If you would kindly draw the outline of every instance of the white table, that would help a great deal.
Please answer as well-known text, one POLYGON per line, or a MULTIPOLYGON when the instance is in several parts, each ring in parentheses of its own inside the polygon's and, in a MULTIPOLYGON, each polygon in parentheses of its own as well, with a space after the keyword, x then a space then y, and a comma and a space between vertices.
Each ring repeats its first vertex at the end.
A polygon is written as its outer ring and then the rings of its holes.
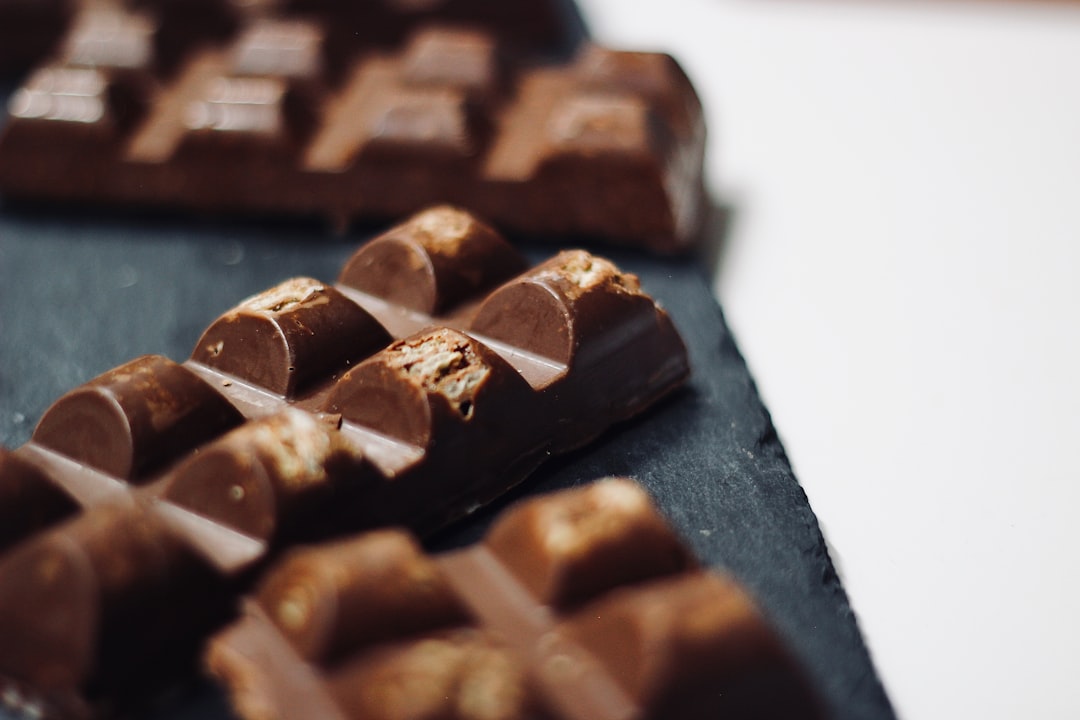
POLYGON ((751 0, 580 0, 595 38, 613 46, 670 51, 679 58, 704 98, 710 131, 708 166, 713 195, 733 208, 730 231, 717 268, 717 292, 825 532, 886 689, 902 718, 1080 718, 1080 522, 1073 519, 1080 504, 1080 381, 1080 165, 1080 3, 751 0))

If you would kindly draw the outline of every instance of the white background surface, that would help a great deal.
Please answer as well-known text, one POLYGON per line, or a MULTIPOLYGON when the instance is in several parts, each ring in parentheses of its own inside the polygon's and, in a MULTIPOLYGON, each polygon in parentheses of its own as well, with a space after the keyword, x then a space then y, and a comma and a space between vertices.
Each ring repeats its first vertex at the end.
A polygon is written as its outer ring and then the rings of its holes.
POLYGON ((775 0, 580 0, 595 38, 613 46, 670 51, 679 58, 704 98, 710 133, 708 167, 713 196, 733 208, 731 227, 717 270, 718 294, 825 533, 887 691, 902 718, 1080 718, 1080 521, 1080 471, 1075 458, 1080 439, 1080 248, 1080 3, 775 0))

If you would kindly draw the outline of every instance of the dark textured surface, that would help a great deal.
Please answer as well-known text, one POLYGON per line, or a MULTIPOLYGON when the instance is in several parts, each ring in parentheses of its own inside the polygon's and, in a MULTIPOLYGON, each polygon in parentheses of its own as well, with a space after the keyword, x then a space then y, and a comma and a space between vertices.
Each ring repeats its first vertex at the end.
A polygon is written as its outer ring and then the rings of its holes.
MULTIPOLYGON (((699 268, 690 261, 665 261, 601 248, 597 251, 641 277, 643 288, 666 306, 689 346, 694 372, 690 385, 640 419, 617 427, 586 449, 547 464, 501 505, 523 495, 574 485, 605 475, 628 475, 642 482, 700 557, 712 566, 727 568, 751 589, 806 667, 838 718, 889 718, 894 716, 868 657, 846 597, 830 561, 815 518, 789 466, 768 415, 699 268)), ((203 328, 243 298, 287 278, 303 274, 330 281, 361 238, 331 239, 314 226, 202 223, 159 217, 138 219, 5 210, 0 210, 0 443, 11 448, 26 441, 43 410, 63 392, 140 354, 161 353, 178 360, 186 358, 203 328)), ((228 717, 215 693, 201 688, 173 698, 153 717, 209 720, 228 717)), ((434 548, 476 540, 492 515, 488 509, 431 540, 434 548)), ((550 254, 550 247, 533 254, 535 260, 550 254)))

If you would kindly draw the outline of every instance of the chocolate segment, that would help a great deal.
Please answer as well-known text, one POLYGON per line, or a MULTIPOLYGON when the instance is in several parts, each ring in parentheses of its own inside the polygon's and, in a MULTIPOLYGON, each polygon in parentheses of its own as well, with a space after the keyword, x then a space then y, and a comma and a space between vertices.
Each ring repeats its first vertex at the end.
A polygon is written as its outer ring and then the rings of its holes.
POLYGON ((137 504, 101 505, 53 531, 25 543, 0 561, 0 672, 14 675, 51 703, 74 707, 101 695, 112 696, 122 687, 121 700, 146 690, 143 685, 175 671, 198 648, 198 637, 226 617, 227 600, 222 581, 151 512, 137 504))
POLYGON ((570 618, 561 629, 569 640, 592 655, 647 717, 704 720, 717 717, 789 718, 816 716, 815 702, 776 636, 768 628, 750 596, 729 577, 700 573, 647 584, 639 589, 618 591, 588 606, 570 618))
MULTIPOLYGON (((685 350, 663 312, 628 277, 601 259, 584 253, 514 276, 525 262, 493 229, 459 210, 441 206, 377 237, 348 262, 340 286, 297 277, 245 301, 213 322, 184 364, 144 355, 65 394, 46 411, 29 443, 14 451, 0 451, 0 521, 0 580, 0 648, 0 700, 9 681, 51 706, 95 714, 130 705, 181 674, 193 648, 225 620, 225 608, 289 547, 392 524, 425 534, 473 510, 522 481, 540 462, 674 390, 689 373, 685 350), (475 332, 472 321, 517 286, 539 287, 552 272, 561 315, 547 320, 525 304, 500 311, 516 313, 541 336, 571 332, 563 362, 541 355, 526 336, 509 332, 512 322, 484 324, 497 338, 475 332), (641 347, 640 357, 599 400, 584 387, 624 360, 619 354, 627 343, 641 347), (400 287, 420 287, 423 303, 413 303, 400 287), (399 248, 420 263, 400 262, 399 248)), ((331 571, 302 553, 290 556, 288 572, 259 586, 260 610, 288 626, 280 643, 314 662, 342 662, 343 703, 368 708, 372 697, 347 690, 347 676, 367 677, 367 664, 345 666, 356 648, 433 632, 446 633, 435 655, 449 658, 431 682, 453 688, 465 709, 488 669, 514 660, 502 640, 468 629, 472 616, 443 569, 424 555, 409 536, 391 533, 355 551, 344 546, 331 571), (366 608, 361 617, 332 611, 360 603, 366 608)), ((571 557, 538 549, 516 562, 546 568, 544 582, 567 608, 629 578, 600 567, 621 554, 597 540, 594 551, 571 557)), ((634 550, 649 577, 678 571, 681 556, 657 530, 634 550)), ((501 713, 540 712, 530 691, 508 697, 499 689, 491 705, 501 713)), ((428 657, 425 647, 403 648, 391 677, 410 673, 428 657)), ((527 521, 492 543, 493 557, 535 530, 527 521)), ((507 669, 497 688, 517 687, 518 670, 507 669)), ((271 692, 307 683, 302 673, 271 692)), ((257 651, 267 659, 280 653, 276 646, 257 651)))
POLYGON ((241 418, 234 408, 190 370, 160 356, 145 356, 106 373, 64 396, 50 407, 34 430, 34 442, 120 479, 137 482, 181 453, 193 449, 239 423, 241 418))
POLYGON ((389 480, 372 489, 373 497, 366 502, 367 524, 407 524, 416 528, 437 527, 447 522, 446 512, 457 514, 478 501, 485 502, 492 488, 512 485, 542 461, 553 430, 537 396, 518 372, 499 355, 466 334, 439 327, 398 341, 344 375, 328 396, 324 410, 343 419, 343 431, 366 452, 389 480), (443 501, 424 510, 417 507, 417 491, 435 487, 443 501), (382 447, 385 436, 404 445, 389 453, 382 447))
POLYGON ((525 669, 514 655, 497 637, 471 629, 457 629, 445 633, 396 643, 362 657, 334 672, 328 680, 328 693, 341 709, 343 717, 394 720, 398 718, 436 717, 450 720, 544 720, 553 717, 537 705, 537 700, 528 690, 525 669))
POLYGON ((225 684, 242 718, 287 717, 289 710, 310 703, 331 718, 409 718, 594 720, 684 718, 821 718, 824 713, 802 674, 747 593, 730 577, 698 570, 689 553, 654 510, 644 492, 631 481, 608 479, 587 487, 529 501, 525 507, 508 511, 483 543, 444 555, 424 557, 407 535, 396 531, 366 534, 342 544, 310 549, 270 570, 263 590, 238 622, 212 639, 206 660, 211 672, 225 684), (588 518, 531 527, 531 532, 566 556, 601 558, 608 579, 570 610, 527 589, 530 576, 513 567, 515 538, 504 531, 533 517, 565 517, 572 507, 588 518), (652 572, 635 568, 638 554, 659 540, 676 562, 645 560, 652 572), (313 639, 333 637, 334 627, 351 640, 330 656, 313 639), (275 650, 273 662, 257 661, 275 650), (436 598, 440 611, 432 613, 430 603, 436 598), (347 598, 342 581, 356 593, 347 598))
POLYGON ((338 281, 345 286, 427 315, 442 314, 490 289, 526 269, 522 258, 493 229, 470 214, 449 206, 442 206, 422 212, 394 230, 379 237, 356 252, 343 269, 338 281))
POLYGON ((146 14, 136 12, 128 13, 106 4, 84 8, 77 16, 61 47, 59 54, 69 65, 98 68, 111 72, 124 70, 149 75, 155 58, 154 37, 158 24, 146 14))
POLYGON ((700 104, 685 74, 668 55, 610 50, 591 45, 538 55, 518 40, 519 30, 546 36, 544 18, 558 11, 548 2, 513 3, 512 9, 484 0, 448 0, 419 7, 413 3, 153 2, 126 5, 74 0, 79 9, 56 51, 12 98, 9 121, 0 142, 0 190, 9 197, 174 208, 201 212, 322 216, 341 228, 354 220, 404 215, 441 201, 466 205, 511 229, 535 235, 591 236, 666 252, 683 251, 695 238, 701 221, 704 130, 700 104), (73 172, 67 158, 82 158, 73 172))
POLYGON ((394 438, 436 452, 446 452, 461 442, 453 437, 466 431, 471 438, 495 439, 489 434, 505 432, 507 423, 529 404, 532 390, 502 358, 467 335, 448 329, 435 329, 392 344, 388 348, 344 375, 327 401, 326 410, 358 425, 379 429, 394 438))
POLYGON ((7 450, 0 447, 0 553, 19 541, 34 533, 75 514, 79 506, 73 498, 51 480, 45 472, 7 450))
POLYGON ((303 658, 313 662, 329 663, 347 656, 355 648, 421 632, 460 625, 467 620, 466 612, 437 567, 425 555, 413 537, 405 532, 388 530, 370 534, 364 543, 345 541, 320 551, 300 550, 290 553, 257 593, 257 601, 303 658))
POLYGON ((345 445, 335 429, 304 412, 288 409, 279 414, 253 421, 229 434, 178 468, 164 495, 170 501, 246 535, 270 542, 301 522, 310 526, 331 520, 325 513, 333 504, 350 500, 349 486, 363 485, 366 472, 361 455, 345 445))
POLYGON ((372 317, 333 288, 308 278, 296 278, 248 299, 213 324, 198 341, 192 359, 286 397, 292 397, 311 383, 341 371, 386 345, 391 337, 372 317))
POLYGON ((625 391, 636 384, 632 378, 642 363, 653 368, 654 379, 661 385, 685 372, 685 366, 678 359, 684 351, 683 344, 665 312, 656 313, 653 301, 641 292, 637 277, 620 271, 608 261, 580 250, 565 251, 496 290, 483 301, 470 325, 470 331, 546 359, 558 371, 533 383, 556 405, 563 405, 559 399, 569 392, 584 402, 572 408, 554 409, 564 430, 557 439, 558 446, 566 450, 599 433, 610 417, 629 417, 635 405, 648 400, 640 394, 625 391))
POLYGON ((589 600, 614 587, 687 571, 694 566, 694 561, 673 531, 653 510, 647 498, 636 487, 618 483, 601 483, 581 492, 546 498, 525 503, 506 513, 489 533, 486 544, 508 570, 544 605, 565 609, 589 600))

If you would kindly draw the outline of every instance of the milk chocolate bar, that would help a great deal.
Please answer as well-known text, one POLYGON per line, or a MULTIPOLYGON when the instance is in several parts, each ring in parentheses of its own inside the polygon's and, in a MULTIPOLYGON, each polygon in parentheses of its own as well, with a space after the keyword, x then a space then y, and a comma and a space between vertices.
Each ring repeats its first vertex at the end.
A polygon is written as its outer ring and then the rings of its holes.
POLYGON ((224 620, 231 600, 280 548, 392 523, 426 533, 482 505, 517 483, 546 458, 584 444, 614 423, 640 412, 683 382, 689 371, 684 345, 664 311, 641 291, 636 278, 583 251, 566 251, 531 269, 495 231, 465 212, 441 206, 422 213, 361 247, 346 264, 336 285, 298 277, 248 299, 210 325, 185 363, 148 355, 114 369, 59 398, 44 414, 28 444, 0 455, 0 517, 17 519, 3 528, 0 562, 0 672, 43 707, 77 716, 125 702, 171 675, 163 670, 189 656, 194 643, 224 620))
MULTIPOLYGON (((448 202, 469 207, 510 229, 540 236, 593 236, 668 252, 684 249, 695 236, 701 219, 704 125, 699 101, 680 67, 666 54, 615 51, 586 43, 570 57, 525 60, 499 35, 477 26, 418 25, 410 20, 401 41, 381 48, 365 42, 371 26, 352 18, 339 3, 302 2, 229 21, 228 3, 199 0, 212 8, 195 14, 189 4, 161 0, 132 9, 91 2, 77 13, 56 52, 10 98, 8 124, 0 141, 0 192, 11 198, 173 208, 215 213, 270 213, 325 217, 341 228, 354 219, 405 215, 433 203, 448 202), (323 14, 298 15, 309 6, 323 14)), ((446 1, 446 19, 471 17, 464 9, 517 16, 518 4, 446 1)), ((381 3, 349 3, 362 16, 381 3)), ((543 15, 544 3, 524 3, 543 15)))
POLYGON ((700 569, 687 548, 655 510, 644 490, 628 479, 607 479, 585 487, 532 499, 502 513, 481 543, 460 550, 429 556, 406 530, 380 530, 341 542, 291 551, 266 574, 239 621, 212 639, 206 665, 229 689, 236 711, 246 720, 309 717, 325 720, 403 720, 434 717, 458 720, 611 720, 823 717, 820 705, 797 667, 746 591, 729 577, 700 569))
MULTIPOLYGON (((369 2, 349 2, 345 0, 0 0, 0 73, 39 62, 71 40, 73 25, 89 15, 128 14, 147 26, 156 54, 177 60, 198 44, 224 40, 248 23, 267 17, 305 18, 322 24, 333 34, 332 45, 343 59, 366 48, 395 45, 417 27, 438 23, 480 28, 521 54, 557 54, 572 46, 580 34, 580 23, 570 2, 555 0, 520 0, 510 5, 479 0, 376 0, 369 2)), ((113 27, 102 27, 101 42, 120 40, 113 27)))

